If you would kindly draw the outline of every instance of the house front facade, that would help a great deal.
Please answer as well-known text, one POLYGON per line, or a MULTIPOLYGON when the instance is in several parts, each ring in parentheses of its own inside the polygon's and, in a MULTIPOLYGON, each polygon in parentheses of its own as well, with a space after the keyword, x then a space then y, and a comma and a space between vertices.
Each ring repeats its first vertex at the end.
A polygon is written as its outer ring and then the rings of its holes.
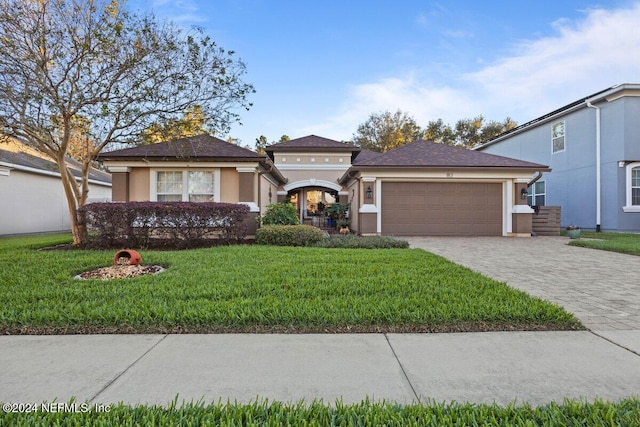
POLYGON ((640 84, 621 84, 579 100, 522 125, 491 140, 476 149, 481 152, 500 155, 548 165, 553 169, 529 188, 529 205, 561 206, 561 226, 577 225, 587 229, 640 232, 640 84))
POLYGON ((255 217, 264 213, 270 203, 289 201, 296 206, 301 223, 326 226, 325 210, 335 203, 348 206, 348 220, 352 231, 365 235, 457 235, 530 236, 532 209, 527 205, 526 189, 532 179, 549 169, 544 165, 447 146, 426 141, 419 141, 385 153, 375 153, 341 142, 312 135, 268 146, 262 155, 208 135, 201 135, 162 143, 103 153, 99 158, 113 174, 113 201, 209 201, 248 204, 253 214, 248 223, 250 236, 255 230, 255 217))

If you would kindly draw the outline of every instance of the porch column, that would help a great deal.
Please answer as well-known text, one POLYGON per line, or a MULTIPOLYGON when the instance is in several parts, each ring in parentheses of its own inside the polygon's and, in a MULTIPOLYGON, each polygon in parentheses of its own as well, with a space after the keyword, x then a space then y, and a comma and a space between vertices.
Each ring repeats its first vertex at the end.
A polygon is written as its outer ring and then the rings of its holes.
POLYGON ((109 167, 109 171, 111 172, 112 176, 112 201, 117 202, 129 202, 129 187, 130 167, 109 167))
POLYGON ((359 231, 361 235, 378 235, 380 232, 378 225, 380 217, 380 206, 375 204, 378 202, 378 183, 375 177, 363 177, 360 184, 360 196, 361 205, 358 210, 359 218, 359 231))
POLYGON ((246 224, 247 226, 247 235, 250 236, 255 235, 257 228, 257 223, 256 219, 260 212, 259 206, 256 201, 256 181, 257 175, 255 167, 250 167, 244 168, 238 167, 237 170, 239 177, 239 198, 238 196, 239 203, 249 205, 250 211, 246 224))
POLYGON ((514 205, 512 211, 512 236, 521 237, 530 237, 532 230, 532 215, 534 211, 528 206, 526 197, 522 198, 526 194, 528 181, 516 180, 513 186, 515 195, 513 195, 514 205))

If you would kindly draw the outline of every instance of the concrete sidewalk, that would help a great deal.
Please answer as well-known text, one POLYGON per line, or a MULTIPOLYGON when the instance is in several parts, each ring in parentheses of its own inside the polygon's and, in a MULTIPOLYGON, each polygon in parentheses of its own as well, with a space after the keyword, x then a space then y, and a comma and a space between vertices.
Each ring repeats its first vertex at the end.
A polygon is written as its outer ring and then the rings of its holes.
MULTIPOLYGON (((248 402, 257 397, 290 402, 319 399, 331 404, 341 397, 344 402, 359 402, 367 397, 406 403, 434 399, 438 401, 461 401, 507 404, 514 401, 542 404, 567 398, 604 399, 616 400, 640 394, 640 348, 625 349, 590 332, 491 332, 485 333, 429 334, 255 335, 247 334, 207 335, 91 335, 59 336, 0 336, 0 358, 3 370, 0 380, 0 402, 19 402, 66 401, 72 397, 97 404, 125 403, 167 404, 177 396, 179 400, 232 401, 248 402)), ((640 342, 640 331, 626 331, 630 342, 640 342)))

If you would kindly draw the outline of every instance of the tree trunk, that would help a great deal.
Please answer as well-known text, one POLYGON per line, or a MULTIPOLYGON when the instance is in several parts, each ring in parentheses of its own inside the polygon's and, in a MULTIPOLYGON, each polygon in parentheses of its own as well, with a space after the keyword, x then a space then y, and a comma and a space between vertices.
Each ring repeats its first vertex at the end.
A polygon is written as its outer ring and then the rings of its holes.
POLYGON ((81 193, 78 184, 71 172, 67 168, 64 157, 57 159, 57 161, 66 198, 69 212, 70 226, 72 232, 74 245, 78 245, 87 242, 88 238, 88 233, 84 216, 77 211, 80 206, 81 199, 76 196, 81 193))

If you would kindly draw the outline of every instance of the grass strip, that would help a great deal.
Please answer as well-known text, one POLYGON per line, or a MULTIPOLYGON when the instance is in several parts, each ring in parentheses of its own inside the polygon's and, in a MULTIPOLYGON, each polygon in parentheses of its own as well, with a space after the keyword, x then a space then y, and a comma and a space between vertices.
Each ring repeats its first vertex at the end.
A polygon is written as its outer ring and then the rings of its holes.
POLYGON ((575 239, 570 241, 569 245, 602 250, 640 256, 640 234, 625 233, 581 232, 581 239, 575 239))
POLYGON ((167 270, 161 274, 127 279, 78 281, 72 278, 81 272, 110 265, 114 251, 73 250, 69 251, 41 251, 34 248, 61 243, 62 236, 40 236, 19 239, 0 239, 0 332, 6 334, 240 332, 429 332, 527 330, 570 330, 583 328, 576 318, 561 308, 422 250, 412 249, 338 249, 273 247, 254 245, 230 246, 180 251, 141 251, 144 264, 164 266, 167 270))
MULTIPOLYGON (((301 402, 292 404, 259 400, 247 404, 233 403, 205 404, 201 402, 179 404, 175 401, 167 407, 142 405, 132 406, 121 404, 109 407, 109 412, 100 412, 93 410, 72 412, 73 405, 60 412, 0 413, 0 426, 39 426, 44 425, 67 426, 206 426, 211 425, 222 426, 394 426, 640 426, 640 400, 631 398, 615 402, 598 400, 591 402, 566 400, 560 404, 553 403, 536 407, 512 404, 505 406, 482 404, 442 403, 431 402, 405 405, 386 402, 372 402, 368 400, 353 404, 344 404, 339 401, 332 406, 316 400, 310 403, 301 402)), ((90 409, 94 405, 86 404, 90 409)))

